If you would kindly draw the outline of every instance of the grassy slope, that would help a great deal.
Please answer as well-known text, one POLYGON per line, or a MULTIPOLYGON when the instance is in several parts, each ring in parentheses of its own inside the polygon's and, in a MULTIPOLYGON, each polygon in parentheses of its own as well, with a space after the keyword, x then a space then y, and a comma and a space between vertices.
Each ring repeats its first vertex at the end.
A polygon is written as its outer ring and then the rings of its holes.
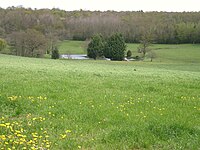
MULTIPOLYGON (((41 145, 55 149, 141 149, 145 148, 152 149, 198 149, 200 146, 200 96, 199 92, 200 86, 200 70, 199 63, 176 63, 120 62, 98 61, 54 60, 38 59, 0 55, 0 114, 5 119, 0 119, 0 124, 11 123, 15 121, 20 124, 25 131, 21 134, 27 135, 25 143, 32 138, 31 134, 36 133, 42 136, 41 139, 49 141, 45 141, 35 138, 37 145, 41 145), (44 137, 44 131, 47 131, 48 136, 44 137), (16 96, 18 97, 7 98, 11 96, 16 96)), ((14 135, 15 131, 11 132, 10 130, 0 126, 0 135, 14 135)), ((6 145, 0 138, 1 146, 6 145)))

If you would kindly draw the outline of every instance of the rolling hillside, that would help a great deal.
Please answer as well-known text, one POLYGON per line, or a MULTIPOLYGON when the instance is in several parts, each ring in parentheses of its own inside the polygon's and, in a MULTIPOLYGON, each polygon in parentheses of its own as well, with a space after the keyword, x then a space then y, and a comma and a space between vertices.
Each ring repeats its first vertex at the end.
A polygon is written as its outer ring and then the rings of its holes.
MULTIPOLYGON (((18 149, 106 149, 199 149, 200 145, 200 96, 199 92, 200 86, 200 65, 198 57, 199 51, 195 46, 188 45, 184 46, 185 51, 192 49, 190 55, 180 55, 181 48, 171 45, 175 49, 167 49, 167 45, 158 45, 156 51, 160 57, 154 62, 123 62, 82 60, 59 60, 28 58, 4 55, 0 54, 0 148, 5 149, 14 147, 18 149), (171 53, 164 55, 167 50, 171 53), (175 55, 179 57, 170 57, 175 55)), ((129 45, 130 48, 135 45, 129 45)))

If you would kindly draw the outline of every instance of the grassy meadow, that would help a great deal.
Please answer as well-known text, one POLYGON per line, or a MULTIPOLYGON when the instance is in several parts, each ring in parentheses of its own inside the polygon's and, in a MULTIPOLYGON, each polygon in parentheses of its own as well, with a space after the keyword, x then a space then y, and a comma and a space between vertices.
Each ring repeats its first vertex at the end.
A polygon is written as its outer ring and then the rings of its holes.
MULTIPOLYGON (((95 149, 99 150, 106 149, 171 149, 187 149, 198 150, 200 146, 200 95, 199 91, 200 87, 200 45, 153 45, 154 49, 157 55, 156 61, 120 62, 95 60, 59 60, 28 58, 0 54, 0 149, 51 149, 55 150, 60 149, 95 149)), ((61 53, 84 53, 83 47, 81 49, 82 42, 77 43, 71 41, 68 46, 65 41, 60 48, 61 53)), ((128 49, 133 50, 133 55, 136 54, 136 44, 128 44, 128 49)))
MULTIPOLYGON (((161 62, 166 62, 170 63, 173 62, 178 63, 176 62, 183 63, 181 62, 190 63, 199 63, 200 61, 199 56, 200 58, 200 44, 152 44, 150 47, 150 49, 156 53, 156 57, 154 61, 161 62)), ((86 54, 86 50, 85 45, 87 45, 86 42, 82 41, 64 41, 59 43, 59 50, 60 54, 86 54)), ((140 56, 142 55, 138 53, 137 49, 139 46, 139 44, 129 44, 128 42, 127 46, 127 50, 131 50, 132 52, 132 56, 140 56)), ((149 61, 149 59, 146 59, 146 61, 149 61)))
POLYGON ((60 55, 61 54, 85 54, 86 52, 86 48, 85 48, 87 44, 86 42, 82 41, 74 41, 67 40, 63 41, 58 44, 59 48, 60 55))

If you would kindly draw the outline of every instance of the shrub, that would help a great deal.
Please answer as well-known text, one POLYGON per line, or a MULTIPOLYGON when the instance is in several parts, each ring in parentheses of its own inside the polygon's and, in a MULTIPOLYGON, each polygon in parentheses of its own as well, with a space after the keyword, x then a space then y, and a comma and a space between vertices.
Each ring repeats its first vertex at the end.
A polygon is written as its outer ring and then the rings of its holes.
POLYGON ((135 59, 138 60, 141 58, 139 56, 135 56, 135 59))
POLYGON ((132 55, 132 53, 129 49, 127 52, 127 58, 130 58, 132 55))

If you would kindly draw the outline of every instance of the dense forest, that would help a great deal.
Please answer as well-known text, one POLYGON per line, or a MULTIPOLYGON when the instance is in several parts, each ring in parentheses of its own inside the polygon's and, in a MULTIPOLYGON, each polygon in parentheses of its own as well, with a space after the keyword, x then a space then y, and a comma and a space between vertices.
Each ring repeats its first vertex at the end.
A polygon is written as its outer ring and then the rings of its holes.
POLYGON ((200 43, 200 12, 151 12, 135 11, 123 12, 107 11, 103 12, 99 11, 85 11, 81 10, 77 11, 67 11, 56 9, 28 9, 20 7, 10 7, 6 9, 0 9, 0 38, 6 40, 11 46, 15 47, 15 50, 18 55, 34 55, 34 50, 39 48, 48 47, 49 50, 54 46, 57 40, 65 40, 69 39, 76 40, 85 40, 91 38, 92 35, 99 33, 105 37, 107 37, 114 33, 119 32, 124 36, 126 42, 133 43, 139 43, 143 35, 147 34, 151 36, 153 43, 177 44, 184 43, 200 43), (29 53, 25 54, 27 49, 29 49, 29 53), (40 41, 36 43, 35 38, 40 41))

